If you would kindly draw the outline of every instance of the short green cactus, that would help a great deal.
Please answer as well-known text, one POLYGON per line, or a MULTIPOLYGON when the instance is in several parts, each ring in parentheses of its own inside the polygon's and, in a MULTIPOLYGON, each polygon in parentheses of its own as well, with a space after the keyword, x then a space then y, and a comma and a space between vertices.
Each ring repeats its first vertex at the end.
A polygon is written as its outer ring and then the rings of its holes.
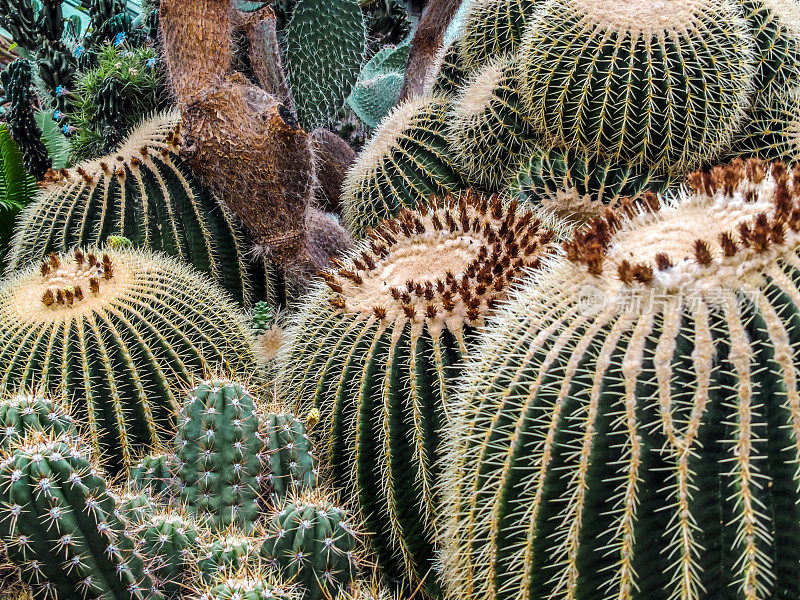
POLYGON ((443 482, 443 575, 452 599, 587 598, 789 599, 800 596, 800 548, 793 542, 800 534, 800 363, 797 350, 800 339, 800 184, 797 171, 753 160, 690 175, 690 191, 662 203, 652 199, 609 212, 578 231, 546 273, 536 275, 492 321, 462 380, 462 395, 455 401, 443 482))
POLYGON ((334 597, 356 577, 360 544, 350 515, 345 509, 338 507, 322 491, 318 490, 300 496, 274 512, 267 526, 261 550, 261 557, 271 565, 278 569, 283 577, 301 584, 304 600, 323 600, 334 597))
POLYGON ((190 573, 194 564, 194 560, 201 543, 203 532, 191 519, 178 512, 153 514, 136 529, 135 537, 139 545, 139 551, 147 559, 149 569, 160 593, 166 598, 177 598, 191 579, 190 573))
POLYGON ((427 200, 432 193, 442 195, 462 188, 464 184, 452 157, 444 133, 447 115, 447 100, 432 96, 410 99, 396 108, 382 123, 350 169, 343 185, 342 216, 349 231, 357 239, 365 237, 368 229, 376 227, 383 219, 390 218, 402 209, 416 206, 419 201, 427 200))
POLYGON ((157 507, 148 494, 140 492, 129 491, 119 492, 120 493, 110 492, 115 502, 115 515, 126 522, 128 531, 133 531, 151 517, 157 513, 157 507))
POLYGON ((174 444, 176 463, 174 471, 181 500, 190 512, 207 518, 221 528, 235 525, 248 532, 252 530, 259 512, 258 500, 261 444, 258 434, 259 425, 254 400, 243 386, 230 381, 220 379, 204 381, 192 389, 181 408, 178 418, 178 431, 174 444))
POLYGON ((528 21, 538 7, 544 4, 544 0, 478 0, 471 3, 465 18, 463 38, 460 50, 466 68, 471 71, 481 69, 494 58, 513 55, 519 45, 528 21))
POLYGON ((23 581, 45 596, 68 598, 100 597, 109 599, 138 600, 148 597, 154 590, 153 582, 146 573, 145 563, 134 547, 134 542, 125 534, 126 524, 115 513, 115 502, 98 467, 68 438, 40 438, 28 438, 8 454, 0 467, 0 495, 3 517, 0 521, 0 535, 10 560, 20 567, 23 581))
POLYGON ((257 557, 261 542, 259 538, 248 537, 236 534, 222 534, 201 545, 197 552, 196 559, 196 565, 203 583, 208 585, 218 580, 222 574, 231 571, 238 571, 250 564, 257 557))
POLYGON ((200 600, 298 600, 298 594, 294 587, 286 585, 257 569, 244 568, 237 571, 227 571, 219 577, 217 581, 198 591, 196 597, 200 600))
POLYGON ((352 491, 383 572, 390 580, 406 582, 412 590, 423 578, 429 591, 436 591, 435 576, 428 575, 435 554, 433 520, 436 514, 439 447, 461 361, 473 345, 479 326, 528 268, 536 268, 556 234, 526 212, 503 206, 500 200, 464 193, 389 221, 344 262, 340 270, 324 274, 327 285, 313 291, 296 318, 280 364, 279 395, 302 412, 318 409, 321 419, 315 430, 324 463, 330 466, 335 485, 352 491))
POLYGON ((78 434, 77 425, 67 409, 46 396, 33 391, 10 394, 0 400, 0 450, 9 451, 30 432, 38 432, 47 433, 57 436, 78 434))
POLYGON ((273 308, 269 303, 260 300, 254 307, 252 317, 252 328, 257 333, 263 333, 267 331, 275 320, 275 312, 273 308))
POLYGON ((550 212, 573 223, 583 223, 599 215, 606 206, 615 206, 623 197, 637 198, 646 191, 663 192, 678 181, 667 176, 658 176, 647 170, 635 169, 630 164, 613 162, 609 160, 599 160, 584 152, 569 151, 559 148, 540 148, 531 154, 522 164, 515 176, 508 182, 506 192, 522 203, 535 207, 537 211, 550 212))
POLYGON ((174 490, 174 476, 172 472, 175 462, 175 456, 171 453, 163 452, 149 454, 143 457, 129 470, 129 481, 135 489, 148 492, 153 497, 168 499, 174 490))
POLYGON ((178 112, 170 112, 153 118, 141 124, 115 153, 61 172, 41 190, 38 199, 30 204, 20 217, 8 260, 11 269, 18 269, 53 252, 60 252, 76 246, 100 245, 115 236, 125 236, 137 247, 160 250, 189 262, 198 269, 208 273, 245 306, 262 299, 278 300, 277 280, 263 261, 254 261, 241 229, 231 214, 220 205, 212 193, 203 187, 179 155, 183 146, 178 112))
POLYGON ((260 436, 262 440, 261 460, 264 467, 263 484, 268 494, 280 504, 288 497, 316 488, 318 476, 317 460, 312 450, 312 444, 307 434, 305 425, 289 411, 279 407, 266 411, 260 426, 260 436))
POLYGON ((468 181, 488 191, 499 191, 503 182, 516 171, 522 159, 534 150, 537 137, 518 92, 514 63, 512 59, 492 59, 472 76, 455 98, 448 118, 447 138, 453 155, 464 172, 468 181))
POLYGON ((737 0, 666 0, 655 4, 633 0, 597 3, 593 0, 546 0, 530 19, 518 53, 521 92, 529 107, 530 113, 550 142, 586 151, 598 157, 680 174, 723 152, 744 117, 748 105, 756 67, 752 36, 737 0))
POLYGON ((190 381, 212 367, 253 372, 256 368, 250 337, 243 318, 223 290, 174 258, 136 250, 105 250, 55 255, 6 279, 0 287, 0 388, 13 389, 21 385, 36 385, 39 390, 72 407, 74 417, 85 424, 95 452, 112 471, 127 471, 134 463, 133 457, 170 439, 180 391, 190 381))

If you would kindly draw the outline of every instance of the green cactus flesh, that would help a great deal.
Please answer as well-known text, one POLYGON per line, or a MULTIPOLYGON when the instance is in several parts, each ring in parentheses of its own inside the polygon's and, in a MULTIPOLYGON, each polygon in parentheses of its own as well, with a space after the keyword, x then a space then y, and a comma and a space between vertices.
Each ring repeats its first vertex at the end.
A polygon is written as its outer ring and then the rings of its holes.
POLYGON ((426 87, 432 95, 447 97, 457 94, 469 78, 469 73, 465 66, 461 57, 460 46, 462 40, 458 39, 447 45, 443 46, 437 54, 433 72, 426 83, 426 87))
POLYGON ((234 525, 251 532, 259 512, 258 500, 261 444, 258 434, 259 425, 253 398, 241 385, 227 380, 209 380, 199 384, 190 392, 178 415, 178 433, 174 443, 176 460, 175 472, 181 500, 189 511, 208 518, 220 528, 234 525))
POLYGON ((680 174, 719 154, 729 143, 746 110, 756 68, 751 34, 736 0, 667 0, 654 4, 634 0, 600 3, 589 0, 547 0, 529 22, 516 60, 520 70, 521 91, 532 115, 549 141, 572 148, 580 148, 604 158, 680 174))
POLYGON ((253 261, 242 233, 232 216, 198 180, 179 156, 182 147, 178 112, 173 112, 155 117, 136 128, 118 151, 108 156, 83 163, 59 174, 41 190, 37 200, 30 204, 21 216, 9 255, 11 269, 22 268, 52 252, 60 252, 76 246, 100 245, 115 236, 125 236, 137 247, 163 251, 186 261, 210 275, 245 306, 262 299, 276 300, 280 294, 270 268, 262 261, 253 261))
POLYGON ((135 489, 146 491, 151 495, 159 498, 168 496, 174 491, 173 484, 174 475, 171 470, 175 462, 174 454, 161 452, 144 456, 130 469, 129 480, 135 489))
POLYGON ((290 501, 273 515, 268 525, 261 549, 261 557, 280 571, 282 577, 302 584, 305 600, 322 600, 333 597, 354 579, 357 571, 358 541, 348 513, 331 502, 320 493, 316 492, 302 496, 294 501, 290 501))
POLYGON ((281 503, 285 498, 316 488, 318 473, 317 460, 312 451, 312 445, 303 423, 289 411, 279 409, 267 412, 262 420, 260 434, 262 441, 262 449, 261 458, 265 468, 264 481, 268 494, 281 503))
POLYGON ((555 214, 574 222, 584 222, 599 215, 605 206, 615 206, 623 198, 637 198, 646 191, 663 192, 672 184, 677 182, 667 176, 658 176, 647 170, 637 169, 626 163, 615 163, 609 160, 600 161, 591 155, 582 152, 568 151, 558 148, 536 150, 524 161, 516 175, 510 181, 506 189, 507 193, 521 202, 555 214))
POLYGON ((513 55, 519 45, 529 19, 536 9, 544 4, 544 0, 479 0, 472 3, 467 12, 460 51, 467 69, 474 70, 481 69, 493 58, 513 55))
POLYGON ((154 589, 153 583, 145 573, 144 561, 134 548, 134 543, 125 533, 125 523, 115 515, 115 501, 108 491, 106 482, 94 464, 71 443, 65 440, 41 438, 17 447, 0 465, 0 494, 2 498, 4 518, 0 519, 0 538, 4 542, 9 559, 20 567, 22 579, 41 594, 64 598, 94 598, 130 600, 148 598, 154 589))
POLYGON ((407 212, 387 223, 356 251, 338 272, 325 273, 327 287, 320 286, 309 298, 298 316, 283 361, 279 395, 304 413, 317 408, 321 419, 312 432, 320 439, 323 462, 330 465, 335 485, 351 491, 386 577, 413 590, 424 577, 427 590, 436 594, 437 584, 431 570, 434 553, 432 522, 436 514, 439 446, 461 361, 473 343, 478 326, 527 267, 536 267, 554 233, 526 213, 503 207, 500 201, 466 193, 457 198, 446 198, 437 208, 415 213, 407 212))
POLYGON ((30 432, 37 432, 48 433, 58 436, 63 434, 70 435, 77 435, 77 426, 73 418, 66 409, 46 396, 31 392, 23 392, 9 395, 0 401, 0 451, 9 451, 30 432))
POLYGON ((202 581, 208 585, 217 580, 220 574, 230 571, 238 571, 246 566, 257 556, 260 540, 256 538, 252 538, 239 535, 220 535, 201 545, 197 554, 197 565, 202 581))
POLYGON ((149 568, 159 590, 165 598, 177 598, 191 579, 189 575, 194 562, 194 558, 201 543, 202 531, 189 518, 177 513, 161 513, 150 516, 137 530, 135 535, 141 554, 147 558, 149 568))
POLYGON ((343 188, 343 218, 350 232, 356 239, 365 237, 368 229, 376 227, 383 219, 390 218, 402 209, 416 206, 419 201, 426 201, 431 194, 441 195, 463 188, 462 178, 452 157, 444 134, 447 110, 447 101, 437 97, 412 98, 398 107, 384 120, 348 172, 343 188))
POLYGON ((759 97, 750 112, 750 117, 738 133, 729 152, 732 156, 753 157, 765 160, 781 160, 787 162, 794 162, 800 158, 800 87, 795 86, 786 89, 767 98, 759 97))
POLYGON ((689 191, 662 203, 639 203, 629 210, 609 211, 586 226, 565 246, 566 256, 529 282, 492 321, 465 372, 443 467, 443 571, 451 599, 633 598, 719 600, 798 598, 800 590, 800 434, 800 180, 779 163, 772 167, 754 160, 691 175, 689 191))
POLYGON ((126 491, 121 493, 116 493, 110 492, 114 499, 115 503, 115 515, 127 523, 127 528, 130 532, 134 530, 157 512, 157 507, 148 494, 126 491))
POLYGON ((95 451, 112 471, 129 470, 134 456, 166 442, 174 428, 174 411, 179 407, 176 396, 192 378, 211 368, 255 370, 255 360, 245 322, 222 289, 175 259, 138 250, 107 250, 51 255, 49 260, 8 277, 0 287, 0 389, 32 385, 72 408, 74 417, 84 424, 95 451))

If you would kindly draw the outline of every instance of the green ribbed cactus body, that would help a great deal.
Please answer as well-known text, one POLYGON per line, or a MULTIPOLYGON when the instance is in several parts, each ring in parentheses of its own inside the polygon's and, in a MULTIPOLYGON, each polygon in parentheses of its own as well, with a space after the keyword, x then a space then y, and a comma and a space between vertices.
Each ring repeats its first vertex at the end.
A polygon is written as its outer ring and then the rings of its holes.
POLYGON ((299 313, 283 361, 279 395, 304 412, 317 408, 321 419, 312 432, 336 485, 351 492, 384 575, 396 586, 414 590, 424 579, 425 589, 435 596, 439 591, 436 577, 431 573, 435 552, 433 523, 439 498, 435 488, 439 473, 440 444, 461 362, 473 344, 478 326, 519 276, 523 266, 535 267, 552 233, 533 218, 503 207, 498 197, 490 200, 466 193, 426 212, 407 212, 386 224, 353 254, 340 271, 326 274, 327 288, 319 287, 299 313))
POLYGON ((490 325, 466 372, 451 429, 443 483, 443 573, 451 599, 636 598, 718 600, 797 598, 800 593, 800 549, 792 542, 800 533, 800 354, 800 181, 782 166, 770 169, 754 161, 691 176, 692 194, 630 211, 613 211, 579 231, 550 271, 534 277, 490 325))
POLYGON ((179 406, 180 391, 194 378, 211 368, 239 369, 244 372, 256 370, 252 347, 244 319, 222 289, 176 259, 143 251, 107 249, 52 256, 41 265, 34 265, 7 278, 0 287, 0 389, 30 385, 71 407, 74 417, 84 425, 95 452, 112 471, 128 471, 136 457, 152 448, 166 445, 174 429, 174 414, 179 406))
POLYGON ((755 40, 758 66, 755 77, 755 90, 757 95, 767 98, 782 91, 788 86, 796 86, 800 81, 800 3, 795 0, 738 0, 755 40))
POLYGON ((239 574, 233 573, 223 578, 218 582, 203 590, 200 596, 200 600, 296 600, 299 595, 292 589, 257 573, 253 574, 245 570, 239 574))
POLYGON ((174 475, 172 471, 175 464, 175 457, 173 453, 163 453, 150 454, 141 458, 129 471, 129 480, 136 489, 146 491, 152 496, 167 499, 174 491, 174 475))
POLYGON ((785 162, 796 162, 800 156, 800 87, 794 86, 769 96, 758 98, 748 120, 737 134, 733 146, 728 153, 734 156, 754 157, 764 160, 781 160, 785 162))
POLYGON ((289 411, 279 410, 267 412, 262 419, 260 434, 263 442, 261 456, 265 467, 264 482, 269 494, 279 502, 283 502, 287 496, 291 497, 297 494, 315 489, 317 485, 318 471, 317 460, 313 452, 312 445, 303 423, 289 411))
POLYGON ((190 512, 207 517, 219 527, 234 525, 250 532, 259 513, 258 499, 260 467, 259 455, 261 448, 258 432, 259 425, 253 398, 241 385, 227 380, 209 380, 201 383, 190 392, 178 416, 178 433, 174 443, 176 462, 175 472, 181 500, 190 512))
POLYGON ((335 3, 324 0, 297 0, 285 34, 286 43, 285 60, 286 68, 301 125, 309 131, 326 124, 336 116, 349 96, 358 77, 364 55, 367 40, 364 20, 358 0, 339 0, 335 3))
POLYGON ((350 169, 343 185, 342 205, 344 221, 354 238, 363 238, 368 229, 376 227, 383 219, 390 218, 402 209, 416 206, 418 202, 427 200, 431 194, 443 194, 463 188, 462 178, 450 152, 444 133, 447 115, 447 101, 438 97, 422 97, 409 100, 397 107, 382 123, 350 169))
POLYGON ((461 56, 460 47, 461 41, 457 39, 447 45, 442 47, 436 56, 435 68, 425 86, 431 95, 437 95, 443 97, 448 97, 457 94, 468 79, 469 73, 464 64, 461 56))
POLYGON ((536 9, 543 4, 545 0, 479 0, 472 3, 467 12, 464 26, 463 39, 460 50, 465 64, 468 70, 476 70, 482 68, 493 58, 513 54, 519 45, 528 21, 536 9))
POLYGON ((196 555, 196 564, 203 582, 208 585, 216 581, 221 573, 237 571, 245 567, 257 556, 260 542, 258 539, 235 535, 221 535, 201 545, 196 555))
POLYGON ((548 212, 552 212, 571 221, 582 222, 599 215, 605 206, 615 206, 623 197, 636 198, 646 191, 663 192, 677 181, 667 176, 658 176, 647 170, 637 169, 626 163, 616 163, 609 160, 598 161, 594 156, 582 152, 568 151, 558 148, 536 150, 523 162, 515 176, 509 180, 506 191, 520 202, 548 212))
POLYGON ((719 154, 727 146, 745 114, 756 68, 752 36, 736 0, 669 0, 655 5, 628 0, 611 3, 596 3, 589 0, 546 0, 530 21, 520 45, 517 62, 520 68, 521 90, 532 115, 550 142, 595 153, 598 157, 647 166, 652 169, 682 173, 719 154))
POLYGON ((260 553, 262 558, 280 571, 282 577, 302 584, 305 600, 323 600, 336 596, 338 591, 354 580, 357 572, 359 544, 348 511, 337 506, 318 492, 306 495, 288 503, 274 513, 268 525, 260 553))
POLYGON ((449 114, 447 136, 452 151, 468 180, 489 191, 498 191, 503 181, 515 172, 523 158, 533 151, 537 137, 533 126, 528 119, 527 111, 518 91, 518 83, 513 59, 493 59, 473 75, 453 101, 453 106, 449 114))
POLYGON ((130 492, 124 492, 117 494, 112 494, 115 502, 115 513, 118 517, 126 522, 129 531, 134 530, 157 512, 157 508, 148 494, 144 493, 130 492))
POLYGON ((0 401, 0 450, 9 451, 30 432, 37 432, 48 433, 56 436, 65 435, 77 435, 77 425, 72 417, 66 409, 47 397, 39 394, 22 392, 8 396, 0 401))
POLYGON ((178 598, 191 579, 189 573, 197 551, 201 543, 202 531, 189 519, 180 514, 165 513, 151 516, 138 528, 135 536, 139 545, 139 550, 148 560, 148 565, 159 591, 166 598, 178 598))
POLYGON ((34 588, 38 594, 64 598, 147 599, 153 589, 153 582, 145 573, 145 562, 135 550, 133 541, 125 535, 125 523, 115 515, 115 501, 108 491, 106 482, 94 464, 72 443, 64 439, 42 438, 19 445, 1 464, 0 475, 3 517, 0 521, 0 535, 10 560, 20 567, 23 580, 34 588))
POLYGON ((10 268, 18 269, 53 252, 60 252, 74 247, 104 244, 111 236, 125 236, 138 247, 161 251, 189 262, 198 269, 208 273, 242 304, 247 305, 262 299, 274 300, 280 293, 276 288, 276 279, 263 261, 253 261, 243 234, 231 215, 199 181, 179 155, 181 148, 178 112, 172 112, 151 119, 135 129, 117 152, 105 157, 82 163, 47 184, 19 218, 17 230, 9 254, 10 268))

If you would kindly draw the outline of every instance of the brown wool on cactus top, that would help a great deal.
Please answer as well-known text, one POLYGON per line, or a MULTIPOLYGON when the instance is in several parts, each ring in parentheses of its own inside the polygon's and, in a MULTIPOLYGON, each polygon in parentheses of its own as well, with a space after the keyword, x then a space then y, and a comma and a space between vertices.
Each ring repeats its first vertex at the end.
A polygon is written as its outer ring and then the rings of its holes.
POLYGON ((783 163, 765 163, 755 158, 693 173, 688 178, 690 196, 678 202, 660 199, 650 192, 637 201, 624 200, 618 209, 609 209, 574 234, 573 239, 564 244, 566 255, 571 262, 613 286, 620 281, 624 286, 647 285, 675 289, 686 283, 699 282, 711 287, 724 287, 727 282, 757 271, 759 266, 788 241, 788 237, 796 238, 800 229, 800 165, 789 171, 783 163))
POLYGON ((416 211, 405 210, 372 232, 363 250, 346 264, 337 261, 337 269, 322 275, 333 294, 328 301, 338 310, 370 315, 382 321, 406 320, 427 325, 436 330, 446 326, 451 330, 458 329, 465 323, 475 324, 504 297, 510 284, 521 276, 524 268, 537 268, 556 234, 529 213, 518 212, 516 202, 504 207, 498 196, 487 197, 468 191, 458 196, 447 196, 441 201, 433 198, 429 205, 420 205, 416 211))

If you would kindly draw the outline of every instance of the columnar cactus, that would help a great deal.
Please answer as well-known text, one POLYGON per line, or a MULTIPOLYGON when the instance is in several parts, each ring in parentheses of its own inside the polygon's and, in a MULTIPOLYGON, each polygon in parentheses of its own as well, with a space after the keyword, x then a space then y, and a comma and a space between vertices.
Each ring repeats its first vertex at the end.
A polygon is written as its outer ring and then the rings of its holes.
POLYGON ((727 146, 745 114, 756 68, 752 36, 737 0, 668 0, 654 4, 632 0, 598 3, 591 0, 546 0, 530 20, 519 49, 520 87, 533 118, 552 141, 596 154, 600 158, 629 162, 663 171, 684 172, 719 154, 727 146))
POLYGON ((175 464, 175 455, 167 452, 150 453, 143 457, 130 469, 129 476, 130 482, 135 489, 146 491, 152 496, 160 498, 170 496, 174 490, 174 476, 171 470, 175 464))
POLYGON ((584 152, 556 148, 539 148, 525 159, 514 177, 507 182, 506 192, 524 204, 540 210, 553 213, 572 222, 583 223, 600 215, 606 206, 615 206, 624 197, 635 199, 647 191, 662 192, 678 181, 667 176, 659 176, 646 169, 637 169, 626 163, 618 163, 608 160, 600 160, 584 152))
POLYGON ((465 65, 468 70, 476 70, 481 68, 494 58, 513 55, 519 45, 529 19, 537 8, 543 4, 545 0, 478 0, 471 3, 465 18, 463 38, 460 50, 465 65))
POLYGON ((176 461, 175 474, 181 500, 190 512, 207 517, 219 527, 235 525, 247 531, 252 531, 259 511, 258 500, 261 444, 258 434, 259 423, 253 398, 240 384, 225 380, 207 380, 192 389, 180 410, 177 435, 174 444, 176 461))
POLYGON ((578 232, 566 246, 566 256, 533 280, 497 316, 468 366, 450 430, 444 490, 444 576, 453 599, 555 598, 754 599, 796 598, 800 592, 800 550, 793 542, 800 533, 800 412, 798 347, 800 335, 800 172, 751 160, 690 176, 691 192, 661 203, 653 197, 609 211, 578 232))
POLYGON ((528 120, 527 111, 517 90, 515 67, 512 59, 493 59, 473 75, 455 98, 448 118, 447 137, 451 151, 469 181, 492 191, 498 191, 503 181, 516 170, 523 157, 529 155, 535 147, 536 136, 532 125, 528 120))
POLYGON ((386 117, 348 172, 343 188, 342 203, 342 216, 354 238, 363 238, 369 228, 377 226, 383 219, 391 217, 404 208, 409 208, 433 194, 442 194, 460 189, 463 185, 458 169, 454 162, 444 134, 447 110, 447 100, 437 97, 413 98, 402 104, 386 117))
POLYGON ((232 571, 238 571, 244 568, 257 558, 261 539, 248 537, 233 533, 215 536, 209 541, 201 544, 196 555, 196 565, 203 582, 208 585, 219 579, 220 575, 232 571))
POLYGON ((291 497, 304 491, 311 490, 317 487, 318 469, 317 460, 312 449, 312 444, 307 434, 305 425, 291 412, 280 407, 267 410, 261 421, 260 434, 262 441, 261 459, 265 468, 264 483, 268 493, 280 504, 287 496, 291 497))
POLYGON ((208 273, 234 296, 238 302, 246 305, 265 298, 277 299, 281 297, 276 279, 262 260, 254 262, 242 232, 231 213, 221 207, 213 194, 201 184, 179 155, 184 146, 178 112, 170 112, 151 118, 134 130, 123 145, 111 155, 82 163, 74 168, 55 174, 21 216, 9 255, 10 268, 17 269, 52 252, 59 252, 78 246, 102 244, 111 236, 125 236, 139 247, 162 251, 192 263, 198 269, 208 273))
POLYGON ((537 267, 556 233, 527 213, 503 206, 499 200, 463 193, 387 222, 337 270, 324 275, 326 282, 311 295, 297 317, 283 361, 279 395, 303 412, 316 408, 322 418, 314 433, 323 443, 320 450, 330 464, 335 483, 355 493, 370 541, 388 578, 408 582, 411 588, 428 575, 425 583, 433 590, 436 584, 430 570, 434 553, 432 520, 436 514, 439 447, 443 429, 447 428, 448 408, 461 361, 473 343, 478 327, 528 268, 537 267))
POLYGON ((179 513, 169 512, 152 515, 137 528, 135 536, 141 553, 147 560, 149 569, 160 593, 166 598, 177 598, 191 579, 189 575, 194 564, 194 558, 200 546, 203 532, 191 519, 179 513))
POLYGON ((320 489, 298 497, 274 512, 268 525, 261 549, 261 557, 271 565, 279 569, 282 577, 302 584, 304 600, 323 600, 334 597, 355 578, 358 566, 359 542, 351 517, 345 509, 337 507, 320 489))
POLYGON ((44 395, 32 391, 10 394, 0 400, 0 450, 9 451, 30 432, 50 433, 56 436, 63 435, 77 435, 77 425, 67 409, 44 395))
POLYGON ((174 412, 178 407, 178 391, 209 368, 255 370, 255 361, 245 322, 222 289, 174 259, 137 250, 112 250, 108 248, 55 255, 6 279, 0 288, 0 389, 35 384, 39 390, 73 407, 73 416, 85 424, 95 452, 106 461, 108 468, 129 470, 135 456, 147 448, 165 443, 174 427, 174 412))
POLYGON ((8 454, 0 467, 0 496, 4 518, 0 519, 0 538, 4 543, 9 559, 20 567, 23 580, 34 588, 38 594, 64 598, 97 598, 133 600, 148 598, 154 590, 153 582, 146 573, 145 563, 134 547, 134 542, 125 533, 126 524, 115 513, 115 503, 97 466, 68 438, 40 437, 27 439, 8 454))

